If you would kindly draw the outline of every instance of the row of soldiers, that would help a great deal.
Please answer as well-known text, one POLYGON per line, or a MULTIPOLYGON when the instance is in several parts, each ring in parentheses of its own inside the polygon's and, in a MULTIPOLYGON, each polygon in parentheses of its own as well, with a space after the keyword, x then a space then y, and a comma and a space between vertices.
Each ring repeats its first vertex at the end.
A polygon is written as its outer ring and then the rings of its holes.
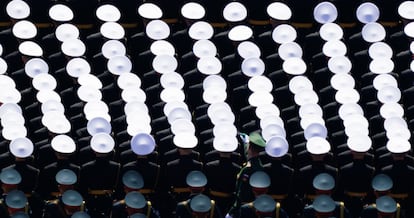
MULTIPOLYGON (((177 204, 188 199, 194 193, 204 193, 205 197, 199 198, 214 200, 217 207, 216 213, 236 217, 241 216, 242 208, 250 206, 256 210, 254 202, 260 194, 266 194, 272 198, 275 203, 273 209, 280 207, 291 217, 304 215, 303 208, 314 203, 318 193, 315 189, 313 180, 321 173, 327 173, 337 185, 335 190, 330 190, 331 198, 343 200, 350 213, 353 217, 358 217, 365 204, 374 202, 376 198, 370 190, 370 183, 375 171, 363 161, 364 155, 354 151, 352 162, 341 168, 339 178, 337 169, 324 162, 324 155, 314 155, 311 164, 299 170, 299 176, 295 176, 294 171, 288 164, 285 159, 288 154, 278 154, 279 158, 272 158, 268 164, 262 164, 264 148, 266 144, 259 133, 253 133, 248 136, 242 135, 247 161, 242 168, 233 160, 234 154, 218 151, 216 159, 203 165, 195 159, 193 150, 178 148, 171 152, 176 157, 161 167, 156 163, 152 161, 153 150, 142 153, 137 149, 133 149, 132 153, 136 154, 137 159, 122 166, 109 158, 107 153, 95 149, 96 159, 79 167, 72 163, 69 158, 72 150, 52 143, 57 155, 57 161, 45 167, 38 177, 39 171, 28 163, 26 159, 29 155, 24 147, 10 152, 16 157, 14 164, 3 169, 3 173, 13 169, 21 174, 21 180, 18 184, 18 189, 22 191, 27 197, 32 209, 32 217, 41 217, 48 204, 62 197, 65 190, 76 190, 85 202, 84 206, 92 217, 109 217, 114 206, 114 202, 122 201, 126 203, 126 195, 132 191, 137 191, 143 195, 144 199, 151 202, 151 208, 157 208, 154 213, 163 217, 177 216, 177 204), (186 178, 191 171, 204 172, 206 179, 203 188, 198 187, 198 192, 192 190, 186 178), (263 190, 256 191, 253 173, 260 171, 270 179, 259 179, 260 183, 267 183, 263 190), (59 179, 63 169, 65 177, 72 178, 71 183, 67 189, 61 189, 66 186, 59 179), (141 181, 142 185, 131 186, 126 182, 129 174, 134 174, 135 181, 141 181), (40 182, 37 188, 35 183, 40 178, 40 182), (122 179, 122 183, 118 181, 118 175, 122 179)), ((394 162, 390 167, 385 167, 382 173, 389 175, 396 185, 392 186, 387 194, 401 204, 400 216, 403 217, 409 210, 410 195, 412 186, 410 171, 403 170, 411 167, 405 159, 410 156, 393 154, 394 162), (390 168, 398 170, 385 170, 390 168)), ((6 186, 8 182, 2 181, 6 186)), ((275 154, 266 154, 271 156, 275 154)))
MULTIPOLYGON (((255 217, 289 217, 279 202, 274 200, 272 196, 267 194, 271 183, 269 175, 265 171, 258 170, 249 176, 247 188, 238 190, 237 200, 230 213, 225 217, 239 217, 244 218, 255 217), (237 204, 241 201, 246 201, 239 208, 237 204), (254 196, 252 201, 247 200, 249 195, 254 196)), ((55 199, 44 202, 42 216, 49 218, 72 217, 76 218, 91 217, 88 213, 82 195, 74 189, 77 182, 77 175, 69 169, 62 169, 56 174, 55 179, 58 186, 59 192, 55 199)), ((185 179, 190 193, 186 200, 179 202, 176 207, 175 217, 223 217, 222 211, 227 206, 225 201, 213 200, 204 194, 207 183, 207 177, 200 171, 191 171, 185 179)), ((109 216, 114 218, 127 217, 160 217, 159 212, 152 207, 152 203, 145 198, 144 180, 139 172, 130 169, 121 177, 125 194, 124 199, 114 202, 109 216)), ((335 184, 334 178, 326 173, 321 173, 312 180, 316 195, 303 210, 302 217, 352 217, 348 210, 343 202, 335 202, 331 197, 335 184)), ((17 189, 22 179, 20 173, 13 169, 6 169, 1 172, 0 177, 3 192, 0 210, 1 217, 28 217, 32 214, 29 202, 24 192, 17 189)), ((376 199, 374 204, 366 205, 359 217, 401 217, 401 207, 393 198, 389 196, 393 183, 391 178, 384 174, 378 174, 372 181, 372 186, 376 199)))

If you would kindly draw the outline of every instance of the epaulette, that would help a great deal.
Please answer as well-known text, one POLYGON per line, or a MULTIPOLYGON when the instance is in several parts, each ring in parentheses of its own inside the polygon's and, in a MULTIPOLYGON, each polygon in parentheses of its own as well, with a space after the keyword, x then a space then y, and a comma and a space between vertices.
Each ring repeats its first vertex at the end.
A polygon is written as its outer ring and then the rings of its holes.
POLYGON ((53 204, 57 205, 59 203, 59 199, 56 199, 52 200, 48 200, 47 199, 46 204, 53 204))

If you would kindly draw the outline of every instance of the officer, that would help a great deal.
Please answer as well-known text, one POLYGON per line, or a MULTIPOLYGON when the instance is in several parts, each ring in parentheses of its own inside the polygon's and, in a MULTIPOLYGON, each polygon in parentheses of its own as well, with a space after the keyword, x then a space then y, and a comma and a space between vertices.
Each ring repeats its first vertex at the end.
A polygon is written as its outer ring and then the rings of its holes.
POLYGON ((262 195, 257 196, 255 200, 252 202, 242 205, 240 213, 240 218, 251 218, 255 217, 259 218, 264 217, 285 218, 289 217, 286 212, 282 209, 280 204, 279 202, 275 202, 272 197, 266 194, 262 194, 262 195))
POLYGON ((270 162, 264 165, 265 172, 270 176, 272 185, 269 188, 268 194, 275 200, 280 202, 285 209, 289 212, 294 211, 301 212, 303 206, 295 206, 300 204, 298 199, 296 199, 292 189, 293 181, 294 169, 289 166, 284 162, 284 158, 289 155, 288 151, 289 147, 288 143, 283 143, 281 148, 279 143, 276 147, 271 144, 268 144, 265 149, 266 154, 270 157, 270 162))
POLYGON ((0 200, 0 217, 9 217, 15 214, 15 213, 22 212, 27 214, 31 213, 30 210, 27 198, 23 192, 19 190, 11 190, 4 199, 0 200))
POLYGON ((113 204, 111 215, 110 217, 113 218, 121 218, 130 217, 134 214, 139 213, 145 214, 145 217, 150 218, 154 218, 159 217, 158 212, 153 209, 152 206, 151 202, 146 200, 144 196, 140 193, 135 191, 130 191, 132 192, 127 193, 124 200, 119 201, 113 204))
POLYGON ((202 163, 198 161, 193 159, 192 154, 192 148, 182 148, 182 147, 178 149, 179 154, 176 160, 169 161, 163 169, 166 170, 162 174, 164 175, 162 187, 163 188, 162 193, 166 193, 170 192, 170 195, 165 197, 170 199, 171 204, 167 205, 167 204, 162 205, 162 210, 166 213, 173 212, 177 203, 186 199, 189 194, 189 190, 186 183, 186 178, 189 172, 196 170, 201 171, 202 169, 202 163))
POLYGON ((322 145, 319 142, 315 143, 307 143, 306 146, 307 151, 309 152, 312 160, 311 164, 303 167, 299 170, 295 179, 296 184, 295 185, 298 189, 299 195, 301 196, 303 195, 308 203, 311 199, 315 194, 315 190, 313 186, 313 178, 320 173, 329 173, 336 181, 337 175, 337 168, 325 163, 325 158, 330 150, 330 145, 327 143, 322 145))
POLYGON ((226 143, 222 144, 218 144, 213 142, 213 146, 215 150, 219 155, 218 160, 213 160, 205 164, 204 170, 209 182, 209 196, 216 200, 216 204, 223 212, 229 210, 231 205, 234 201, 235 186, 237 175, 241 168, 239 165, 232 160, 232 154, 238 147, 237 143, 236 145, 226 146, 226 143))
POLYGON ((18 185, 19 185, 22 179, 20 173, 14 169, 4 169, 0 174, 0 181, 2 182, 1 186, 2 188, 2 192, 3 196, 6 196, 9 192, 13 190, 18 189, 18 185))
POLYGON ((176 213, 175 217, 180 218, 218 218, 222 217, 222 215, 220 211, 216 206, 214 200, 209 200, 211 199, 207 196, 202 194, 199 194, 195 196, 194 197, 187 200, 179 203, 176 208, 176 213))
POLYGON ((29 158, 31 157, 33 153, 34 147, 33 143, 27 138, 17 138, 12 140, 10 144, 10 151, 15 158, 15 163, 5 168, 6 169, 14 169, 20 173, 22 179, 19 185, 19 190, 23 191, 27 197, 30 205, 31 205, 33 210, 32 212, 34 217, 40 216, 41 214, 42 201, 35 191, 37 187, 39 178, 39 170, 33 166, 28 163, 29 158))
POLYGON ((375 204, 369 206, 364 209, 361 213, 360 217, 363 218, 374 218, 378 217, 383 218, 381 217, 394 218, 400 218, 401 214, 401 210, 400 206, 392 197, 388 196, 383 196, 378 198, 377 197, 375 204))
POLYGON ((83 165, 80 172, 80 188, 81 192, 86 198, 87 206, 89 213, 92 217, 106 217, 110 212, 113 199, 113 194, 114 190, 117 186, 120 170, 120 164, 110 160, 108 156, 113 150, 115 143, 112 137, 105 133, 98 133, 93 136, 91 142, 91 148, 95 153, 96 159, 83 165))
MULTIPOLYGON (((143 181, 143 186, 140 190, 141 193, 151 200, 152 200, 154 194, 159 186, 159 182, 161 174, 160 171, 160 165, 150 159, 150 155, 154 154, 155 142, 146 146, 141 146, 137 143, 134 143, 132 139, 130 144, 132 152, 137 156, 135 160, 125 164, 122 168, 123 175, 124 173, 130 170, 133 170, 141 174, 143 181)), ((153 139, 152 136, 148 135, 140 134, 143 137, 147 136, 153 139)), ((134 136, 134 138, 138 138, 138 136, 134 136)), ((118 198, 123 200, 123 195, 122 198, 118 198)))
POLYGON ((345 203, 353 216, 358 216, 363 208, 364 201, 366 200, 367 194, 370 189, 370 181, 371 181, 375 171, 375 168, 369 165, 365 157, 369 154, 369 150, 372 144, 367 144, 359 143, 358 145, 348 144, 352 157, 353 161, 341 167, 340 166, 339 174, 341 175, 341 179, 339 181, 339 188, 338 192, 342 192, 340 196, 344 195, 343 198, 345 203), (355 178, 361 178, 357 180, 355 178))
POLYGON ((236 187, 236 200, 233 205, 229 212, 229 216, 237 217, 242 202, 248 202, 253 200, 251 193, 252 193, 251 188, 249 182, 250 177, 254 172, 258 171, 263 170, 263 166, 259 157, 260 152, 264 150, 266 143, 262 137, 258 132, 254 132, 249 135, 249 142, 247 143, 246 150, 247 162, 240 171, 237 176, 236 187))
POLYGON ((74 190, 67 190, 58 199, 46 201, 46 203, 44 211, 43 218, 69 218, 75 213, 79 211, 84 211, 84 207, 85 201, 84 203, 83 198, 80 193, 74 190))
POLYGON ((76 165, 71 162, 70 158, 76 150, 76 145, 72 138, 68 136, 64 135, 60 135, 53 138, 50 145, 53 150, 57 160, 54 162, 44 167, 40 172, 39 181, 40 179, 38 190, 39 194, 45 199, 53 199, 58 191, 58 184, 54 177, 60 170, 65 169, 71 170, 77 177, 79 177, 80 167, 76 165))
POLYGON ((348 211, 342 202, 340 203, 334 201, 330 196, 326 195, 319 195, 314 199, 312 204, 305 207, 303 213, 302 217, 305 218, 326 218, 330 217, 345 218, 351 217, 348 211))
POLYGON ((379 172, 386 174, 391 177, 394 183, 399 185, 393 186, 390 196, 396 200, 404 208, 410 209, 411 208, 405 205, 409 203, 409 195, 412 191, 412 186, 414 179, 414 167, 412 167, 412 162, 409 161, 408 154, 411 149, 410 143, 387 143, 386 149, 387 148, 391 154, 393 161, 394 162, 382 168, 379 172))

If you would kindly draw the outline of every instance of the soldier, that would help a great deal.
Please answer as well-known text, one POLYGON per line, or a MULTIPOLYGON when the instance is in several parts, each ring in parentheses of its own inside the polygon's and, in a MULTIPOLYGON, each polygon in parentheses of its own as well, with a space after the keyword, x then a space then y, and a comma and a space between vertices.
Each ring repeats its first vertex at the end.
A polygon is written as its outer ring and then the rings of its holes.
POLYGON ((79 176, 80 167, 72 163, 69 158, 76 150, 76 145, 74 141, 69 137, 65 135, 61 135, 53 138, 51 142, 51 146, 57 159, 57 161, 46 166, 40 172, 39 181, 40 179, 38 191, 41 196, 45 199, 53 199, 58 191, 58 184, 53 177, 62 169, 66 169, 70 170, 75 173, 76 177, 80 177, 79 176))
MULTIPOLYGON (((334 178, 330 175, 326 173, 321 173, 316 176, 315 177, 313 181, 313 186, 315 190, 316 195, 324 194, 329 196, 333 194, 333 190, 335 186, 335 182, 334 178)), ((315 197, 311 198, 314 199, 315 197)))
POLYGON ((84 203, 83 198, 80 193, 74 190, 67 190, 60 196, 57 199, 53 200, 46 201, 45 210, 44 208, 43 218, 69 218, 75 213, 79 211, 84 211, 84 207, 85 201, 84 203))
POLYGON ((23 192, 19 190, 13 190, 9 192, 8 193, 8 194, 0 200, 0 217, 7 217, 5 218, 12 216, 16 213, 21 212, 28 214, 30 214, 30 210, 27 198, 23 192))
POLYGON ((263 169, 263 166, 260 160, 259 155, 264 149, 266 143, 260 134, 256 132, 254 132, 249 135, 249 141, 247 144, 247 162, 240 171, 237 176, 236 187, 236 200, 233 205, 229 212, 229 216, 237 217, 242 202, 247 202, 252 201, 251 188, 250 184, 248 182, 251 175, 255 172, 263 169))
POLYGON ((119 218, 132 217, 133 214, 140 213, 145 214, 145 217, 150 218, 155 218, 159 217, 158 212, 153 209, 152 206, 151 202, 146 200, 144 196, 141 193, 134 191, 127 193, 124 200, 119 201, 113 204, 111 215, 110 217, 113 218, 119 218))
MULTIPOLYGON (((147 146, 141 146, 138 144, 131 141, 131 148, 132 152, 136 155, 136 160, 127 163, 123 166, 122 171, 124 173, 130 170, 137 171, 142 177, 144 186, 140 189, 140 193, 144 194, 150 200, 152 200, 154 194, 156 193, 159 186, 159 182, 161 174, 160 171, 160 166, 156 163, 152 161, 149 156, 152 156, 154 153, 155 145, 155 141, 147 146)), ((136 138, 139 136, 135 136, 136 138)))
POLYGON ((375 171, 375 168, 368 164, 365 158, 366 157, 371 146, 371 144, 360 144, 356 145, 348 145, 352 156, 353 161, 341 167, 339 171, 341 178, 339 181, 339 191, 344 193, 337 193, 341 196, 344 194, 343 198, 345 203, 353 216, 359 215, 363 207, 364 202, 368 192, 370 188, 370 181, 371 181, 375 171), (360 178, 357 180, 354 178, 360 178))
POLYGON ((14 155, 15 159, 15 163, 3 169, 14 169, 20 173, 22 179, 19 185, 19 190, 23 191, 28 198, 29 203, 33 209, 33 216, 37 217, 41 216, 41 210, 42 204, 40 198, 34 190, 36 190, 38 184, 39 174, 39 170, 32 166, 27 163, 27 159, 32 155, 34 148, 33 143, 27 138, 18 138, 11 141, 10 146, 10 152, 14 155))
POLYGON ((162 174, 166 177, 163 180, 165 184, 161 184, 162 188, 163 188, 162 193, 167 193, 170 191, 171 196, 165 196, 165 198, 170 198, 171 205, 163 204, 163 210, 165 213, 169 213, 173 211, 177 203, 186 199, 189 194, 189 190, 186 183, 186 177, 188 173, 194 170, 202 171, 202 163, 192 158, 192 148, 179 148, 178 151, 179 153, 178 158, 167 163, 164 169, 165 173, 162 174))
POLYGON ((203 172, 199 171, 192 171, 187 175, 186 180, 186 182, 189 188, 190 192, 190 198, 197 194, 199 194, 203 193, 208 182, 206 177, 203 172))
POLYGON ((240 218, 251 218, 255 217, 259 218, 264 217, 285 218, 289 217, 285 211, 281 208, 280 203, 274 201, 272 197, 266 194, 262 194, 262 195, 257 196, 255 200, 252 202, 245 204, 241 207, 240 216, 240 218))
POLYGON ((401 214, 400 215, 401 210, 400 206, 392 197, 388 196, 383 196, 376 199, 376 203, 365 208, 361 213, 360 217, 363 218, 374 218, 378 217, 383 218, 383 217, 392 218, 400 218, 401 214))
POLYGON ((91 147, 96 156, 96 160, 87 163, 82 166, 80 173, 80 189, 82 194, 86 196, 87 208, 92 217, 107 217, 110 212, 113 198, 113 193, 118 181, 120 170, 120 164, 112 161, 108 158, 108 154, 113 151, 114 145, 114 141, 111 136, 105 133, 98 133, 93 136, 91 142, 91 147))
POLYGON ((180 218, 219 218, 223 217, 220 211, 216 206, 214 200, 210 200, 210 198, 205 195, 201 194, 199 194, 189 199, 178 204, 177 204, 175 217, 180 218))
POLYGON ((351 217, 348 211, 342 202, 340 203, 334 201, 330 196, 326 195, 319 195, 312 201, 314 202, 310 205, 305 207, 303 213, 302 217, 305 218, 325 218, 332 217, 343 218, 347 218, 351 217))
POLYGON ((213 144, 214 148, 218 151, 219 155, 218 159, 212 161, 205 164, 205 172, 209 182, 209 195, 216 200, 216 204, 223 212, 229 210, 231 205, 234 201, 235 186, 237 175, 241 167, 236 163, 232 161, 232 152, 238 148, 236 146, 232 148, 227 148, 222 145, 217 145, 213 144))
POLYGON ((288 154, 289 144, 285 143, 281 145, 285 147, 280 147, 280 143, 277 147, 272 146, 271 144, 267 145, 265 150, 266 154, 270 157, 270 162, 264 165, 264 169, 270 177, 272 185, 269 188, 268 194, 275 200, 280 202, 285 209, 290 213, 290 212, 294 213, 295 209, 298 213, 303 208, 294 206, 299 205, 298 201, 299 200, 295 198, 292 187, 293 181, 294 169, 284 163, 284 159, 288 154))

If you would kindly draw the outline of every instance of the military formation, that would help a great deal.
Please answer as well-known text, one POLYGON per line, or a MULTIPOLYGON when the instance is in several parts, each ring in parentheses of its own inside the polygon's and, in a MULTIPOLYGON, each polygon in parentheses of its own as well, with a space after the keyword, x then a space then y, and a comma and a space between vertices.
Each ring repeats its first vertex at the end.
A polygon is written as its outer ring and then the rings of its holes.
MULTIPOLYGON (((203 102, 202 93, 203 77, 197 66, 197 58, 192 47, 194 40, 189 37, 189 27, 196 21, 181 14, 181 6, 190 1, 144 1, 68 0, 54 1, 24 0, 31 6, 31 17, 40 30, 36 39, 44 50, 43 58, 49 63, 50 72, 59 84, 56 88, 73 128, 68 133, 75 143, 55 139, 57 135, 42 125, 41 103, 36 102, 35 92, 25 73, 24 65, 32 56, 21 49, 16 51, 20 41, 15 38, 11 26, 16 20, 0 16, 0 42, 4 59, 8 64, 7 74, 16 82, 16 87, 22 94, 21 105, 28 129, 27 137, 34 143, 14 142, 0 138, 0 218, 143 218, 171 217, 218 218, 286 218, 329 218, 370 217, 407 218, 414 217, 414 160, 411 149, 395 145, 386 146, 387 136, 383 128, 384 119, 379 114, 381 103, 376 99, 372 73, 369 68, 369 45, 364 41, 354 14, 358 2, 334 1, 341 13, 338 19, 345 32, 343 39, 349 48, 348 55, 353 64, 352 75, 361 94, 360 104, 369 122, 369 132, 373 143, 349 146, 339 113, 340 105, 335 99, 335 91, 329 82, 331 72, 327 69, 328 61, 322 52, 323 43, 320 36, 319 25, 314 22, 311 11, 318 1, 283 0, 295 12, 291 23, 297 30, 297 43, 303 46, 303 57, 309 67, 306 72, 319 96, 330 147, 308 146, 298 115, 301 111, 289 90, 289 82, 293 77, 282 70, 282 61, 278 53, 278 46, 271 37, 275 26, 291 22, 286 20, 277 20, 278 15, 265 9, 273 0, 259 1, 241 0, 249 12, 240 21, 232 23, 224 19, 223 10, 230 0, 194 0, 205 8, 205 19, 215 29, 211 40, 217 49, 217 57, 222 63, 222 75, 227 84, 228 102, 235 115, 237 146, 231 151, 214 144, 213 125, 207 116, 209 104, 203 102), (113 4, 123 12, 120 22, 127 32, 122 39, 133 66, 133 73, 141 77, 151 120, 151 133, 157 144, 145 148, 135 145, 127 131, 127 120, 124 110, 125 103, 121 99, 121 90, 114 77, 106 68, 107 62, 101 49, 106 39, 101 32, 94 12, 98 5, 113 4), (84 58, 90 62, 92 73, 101 81, 102 101, 108 104, 114 146, 104 143, 99 146, 91 146, 84 109, 85 104, 76 94, 77 81, 67 75, 66 62, 70 57, 60 51, 60 41, 53 31, 58 22, 50 21, 47 11, 52 3, 60 3, 70 6, 76 15, 72 21, 81 31, 79 37, 88 46, 84 58), (151 11, 137 12, 137 7, 145 3, 153 3, 162 10, 162 19, 172 29, 168 40, 179 63, 176 71, 184 77, 186 100, 195 126, 198 143, 194 148, 175 145, 171 127, 163 111, 165 104, 161 99, 160 74, 153 69, 152 39, 147 36, 145 26, 155 16, 151 11), (274 148, 268 146, 254 107, 249 104, 248 97, 251 92, 247 87, 248 79, 240 70, 243 58, 238 49, 239 42, 233 40, 229 34, 231 27, 244 23, 254 31, 246 40, 256 43, 266 68, 263 74, 273 81, 272 94, 280 111, 287 143, 274 148)), ((412 129, 414 122, 412 95, 413 74, 409 66, 413 54, 409 51, 410 41, 403 33, 403 24, 394 12, 382 14, 389 37, 384 40, 391 44, 397 64, 394 70, 403 94, 402 103, 408 125, 412 129)), ((396 8, 400 1, 384 1, 381 9, 396 8)), ((5 8, 8 1, 0 2, 0 8, 5 8)))

